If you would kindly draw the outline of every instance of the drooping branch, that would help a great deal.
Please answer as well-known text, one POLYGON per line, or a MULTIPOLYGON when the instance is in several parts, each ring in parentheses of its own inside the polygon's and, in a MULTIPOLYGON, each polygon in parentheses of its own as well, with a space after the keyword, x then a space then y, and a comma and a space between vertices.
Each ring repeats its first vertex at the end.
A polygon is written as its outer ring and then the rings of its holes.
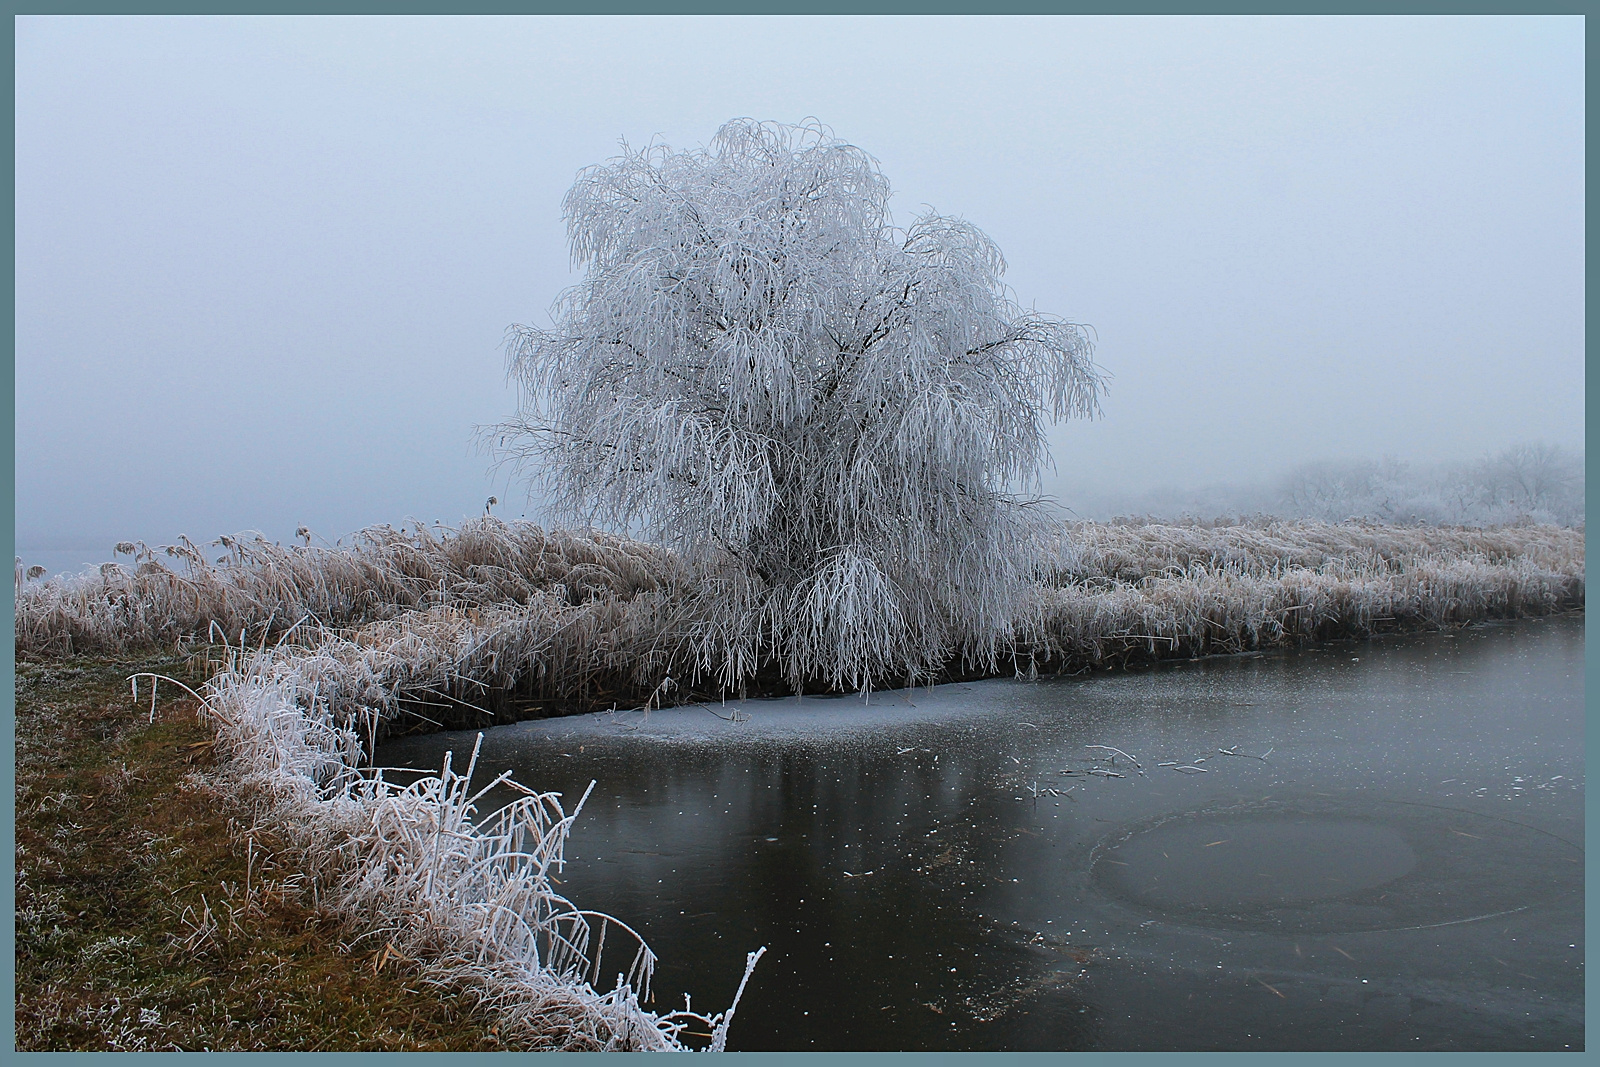
MULTIPOLYGON (((1016 306, 1001 282, 1005 260, 989 238, 966 221, 929 213, 898 230, 888 214, 888 184, 871 157, 815 124, 797 127, 743 120, 726 125, 707 148, 679 153, 657 144, 584 171, 564 201, 574 260, 586 277, 557 301, 552 330, 514 328, 508 339, 509 369, 521 392, 521 412, 502 429, 510 458, 550 491, 562 510, 644 531, 692 560, 737 560, 767 591, 738 609, 756 613, 723 629, 757 628, 793 680, 817 676, 837 685, 870 685, 875 677, 924 675, 953 653, 992 661, 1017 618, 1017 581, 1033 568, 1040 518, 1005 491, 1034 477, 1046 456, 1044 419, 1096 414, 1103 380, 1084 329, 1016 306), (858 598, 881 600, 871 612, 858 598)), ((723 678, 747 658, 748 648, 723 660, 723 678)))

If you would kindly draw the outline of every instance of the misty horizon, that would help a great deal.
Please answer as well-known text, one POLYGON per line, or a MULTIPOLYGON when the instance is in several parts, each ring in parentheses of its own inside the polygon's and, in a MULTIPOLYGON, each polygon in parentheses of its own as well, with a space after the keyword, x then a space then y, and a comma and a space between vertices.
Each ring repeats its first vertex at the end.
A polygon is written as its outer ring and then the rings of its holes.
POLYGON ((496 516, 541 519, 473 437, 516 409, 501 342, 511 322, 548 322, 547 307, 573 281, 560 203, 578 170, 617 155, 619 141, 701 145, 729 118, 818 119, 880 160, 902 219, 928 204, 981 226, 1005 252, 1019 302, 1094 327, 1097 362, 1112 374, 1102 419, 1056 426, 1044 489, 1073 511, 1276 483, 1310 462, 1398 459, 1419 470, 1477 460, 1521 442, 1547 442, 1583 457, 1583 42, 1581 18, 529 18, 503 19, 24 17, 17 19, 16 542, 20 554, 255 531, 287 544, 301 524, 333 542, 371 524, 460 523, 497 496, 496 516))

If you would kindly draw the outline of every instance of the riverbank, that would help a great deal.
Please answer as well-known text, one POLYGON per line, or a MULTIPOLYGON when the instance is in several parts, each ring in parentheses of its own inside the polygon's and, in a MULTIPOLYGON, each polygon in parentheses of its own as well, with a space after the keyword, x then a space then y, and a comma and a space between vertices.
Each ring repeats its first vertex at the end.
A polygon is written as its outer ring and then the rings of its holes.
POLYGON ((166 655, 20 659, 16 679, 16 1038, 18 1050, 147 1051, 182 1050, 505 1050, 492 1011, 426 983, 417 964, 391 955, 319 904, 281 830, 262 821, 215 784, 220 767, 213 726, 197 717, 197 703, 169 685, 151 717, 150 702, 132 702, 126 677, 144 671, 187 677, 183 662, 166 655))
POLYGON ((327 758, 308 766, 307 751, 320 740, 359 754, 339 733, 308 729, 297 708, 258 700, 254 709, 225 679, 197 700, 183 680, 203 686, 194 662, 163 656, 77 656, 66 662, 23 658, 17 670, 17 1043, 22 1050, 177 1050, 571 1051, 680 1049, 697 1032, 720 1046, 733 1015, 646 1012, 651 955, 635 937, 627 983, 596 993, 608 926, 614 948, 625 945, 632 931, 602 915, 574 910, 551 887, 571 821, 551 793, 478 824, 472 817, 470 768, 399 789, 359 774, 338 783, 327 758), (128 690, 129 677, 144 679, 142 698, 128 690), (479 915, 484 901, 496 902, 495 915, 479 915), (491 853, 522 861, 497 865, 491 853))
MULTIPOLYGON (((311 680, 337 716, 361 720, 371 742, 393 733, 484 727, 552 715, 723 698, 707 667, 748 637, 709 625, 720 589, 660 548, 596 532, 546 531, 535 525, 482 518, 454 530, 372 528, 342 547, 316 548, 223 538, 228 555, 215 564, 191 541, 158 552, 131 544, 132 569, 108 564, 97 574, 40 582, 17 576, 17 650, 46 655, 222 642, 259 647, 274 671, 311 680), (170 570, 158 555, 184 564, 170 570)), ((1479 528, 1253 520, 1222 524, 1066 523, 1001 665, 1002 673, 1075 673, 1180 658, 1573 610, 1585 604, 1584 530, 1537 525, 1479 528)), ((770 658, 753 662, 735 691, 745 696, 792 693, 770 658)), ((944 680, 993 675, 994 667, 965 661, 952 649, 944 680)))

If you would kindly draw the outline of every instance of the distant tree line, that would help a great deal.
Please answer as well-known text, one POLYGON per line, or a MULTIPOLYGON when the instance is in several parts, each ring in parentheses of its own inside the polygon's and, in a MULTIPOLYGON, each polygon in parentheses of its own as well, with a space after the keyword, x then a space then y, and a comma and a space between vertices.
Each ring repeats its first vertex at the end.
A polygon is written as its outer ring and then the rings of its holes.
POLYGON ((1553 444, 1532 442, 1515 444, 1470 462, 1417 465, 1394 458, 1314 461, 1297 466, 1274 482, 1249 486, 1220 486, 1190 491, 1172 490, 1101 502, 1063 500, 1087 518, 1134 514, 1161 519, 1200 519, 1261 514, 1285 518, 1329 521, 1362 520, 1407 524, 1483 526, 1531 522, 1571 526, 1584 524, 1585 472, 1583 454, 1553 444))
POLYGON ((1296 468, 1281 482, 1281 509, 1285 517, 1325 519, 1331 521, 1353 518, 1409 523, 1485 525, 1526 521, 1573 526, 1584 522, 1584 465, 1582 456, 1555 445, 1523 442, 1485 456, 1475 462, 1446 464, 1420 469, 1395 459, 1312 463, 1296 468))

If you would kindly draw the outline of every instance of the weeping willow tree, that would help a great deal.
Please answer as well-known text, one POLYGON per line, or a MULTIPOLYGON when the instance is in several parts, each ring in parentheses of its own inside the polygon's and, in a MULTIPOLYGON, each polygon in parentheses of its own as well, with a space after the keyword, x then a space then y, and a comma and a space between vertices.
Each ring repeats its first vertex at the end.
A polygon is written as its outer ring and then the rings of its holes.
POLYGON ((1047 519, 1019 493, 1037 490, 1046 420, 1097 414, 1102 379, 1083 328, 1020 306, 1001 282, 1005 262, 992 240, 966 221, 929 212, 898 228, 889 213, 890 186, 873 158, 814 123, 796 126, 737 119, 722 128, 708 147, 688 152, 653 144, 583 171, 563 201, 573 260, 584 280, 558 298, 551 329, 512 326, 507 349, 522 399, 517 416, 498 428, 502 447, 565 519, 635 530, 676 550, 701 571, 706 602, 696 616, 696 669, 730 689, 770 663, 791 683, 850 689, 930 678, 955 663, 993 669, 1011 645, 1042 555, 1047 519))

